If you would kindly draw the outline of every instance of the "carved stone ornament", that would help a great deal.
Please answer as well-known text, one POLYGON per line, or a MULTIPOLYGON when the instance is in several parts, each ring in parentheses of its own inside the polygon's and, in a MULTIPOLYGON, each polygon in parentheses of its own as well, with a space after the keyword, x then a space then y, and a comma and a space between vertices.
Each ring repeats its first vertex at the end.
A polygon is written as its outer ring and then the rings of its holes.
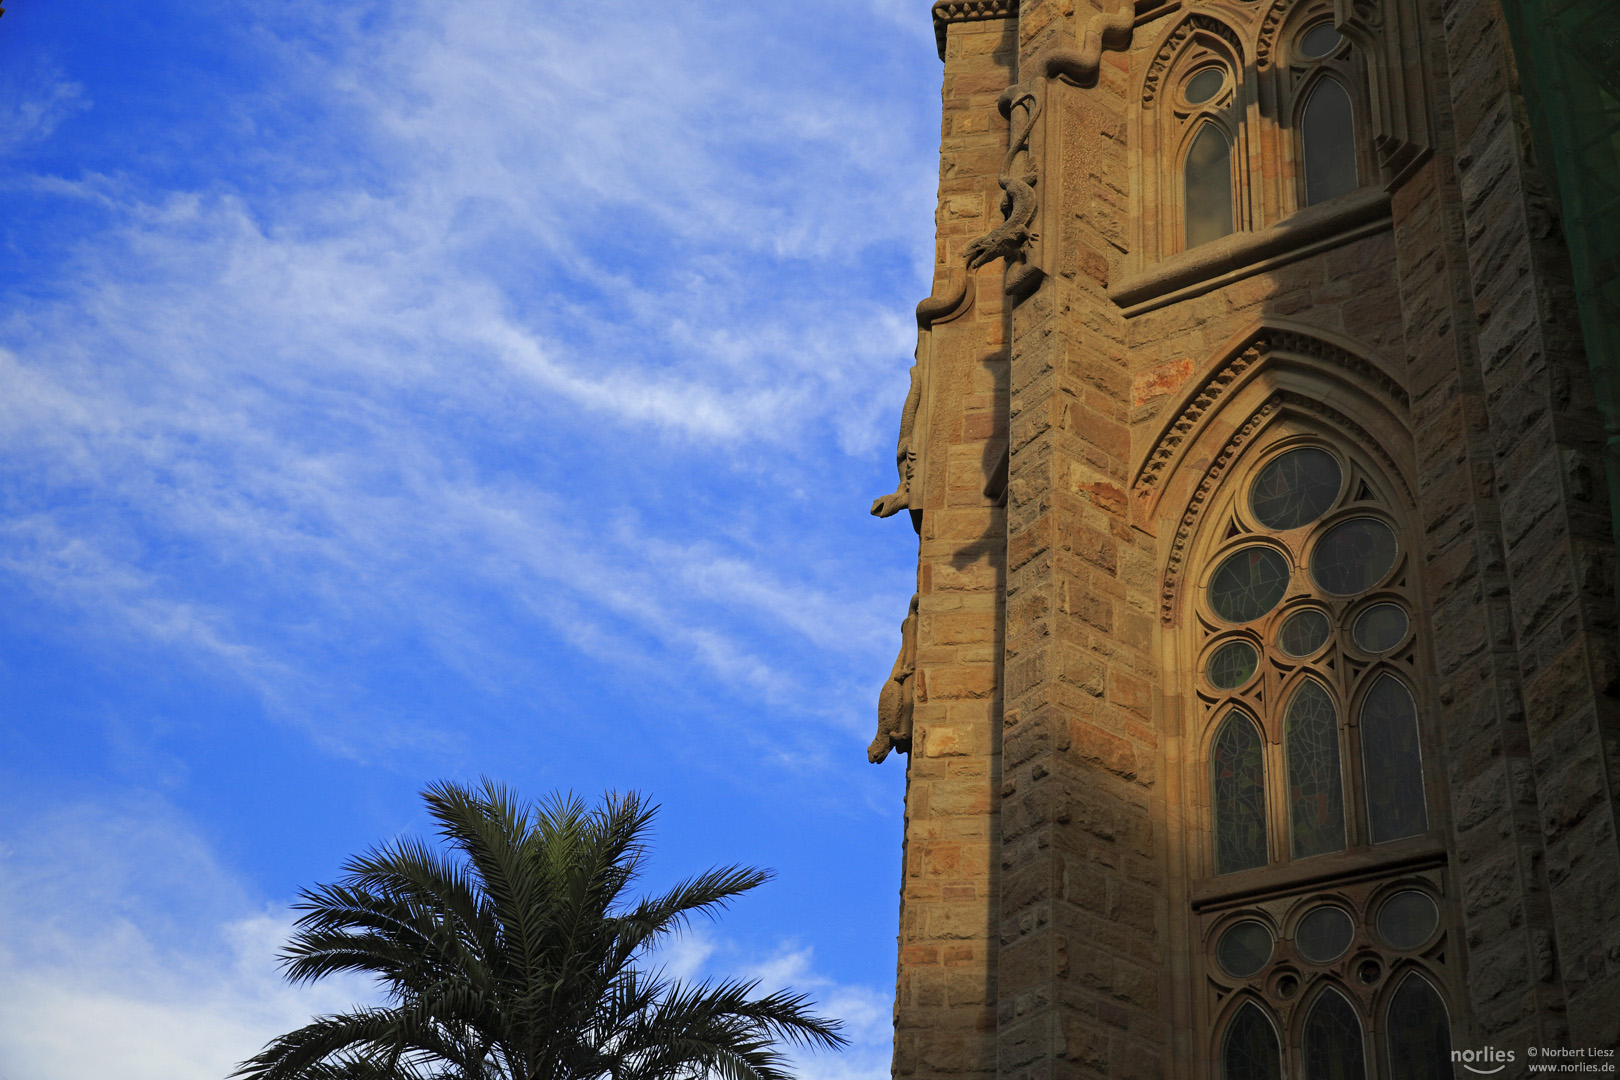
POLYGON ((923 432, 918 422, 926 390, 930 332, 934 324, 959 317, 971 307, 974 299, 974 280, 970 273, 954 273, 948 277, 944 294, 927 297, 917 305, 916 313, 919 335, 910 374, 908 393, 902 413, 896 453, 898 484, 895 491, 873 501, 870 512, 875 516, 886 519, 904 508, 911 511, 913 527, 920 533, 922 508, 921 493, 921 464, 923 432))
POLYGON ((932 6, 932 15, 939 56, 943 61, 946 49, 947 27, 952 23, 1011 18, 1018 16, 1019 0, 940 0, 932 6))
POLYGON ((1029 153, 1029 141, 1043 108, 1050 80, 1061 79, 1081 88, 1096 84, 1103 50, 1128 48, 1137 17, 1134 5, 1127 3, 1123 11, 1112 13, 1097 12, 1088 20, 1082 43, 1076 48, 1071 37, 1062 34, 1027 66, 1024 80, 1001 93, 997 108, 1013 125, 997 179, 1003 193, 1001 208, 1005 221, 968 245, 964 252, 968 267, 973 270, 1002 257, 1007 263, 1006 292, 1017 296, 1035 287, 1045 272, 1027 260, 1026 246, 1037 237, 1029 229, 1038 208, 1036 189, 1038 173, 1029 153))
MULTIPOLYGON (((1292 328, 1261 326, 1242 338, 1172 413, 1133 481, 1133 496, 1145 506, 1156 501, 1174 465, 1190 460, 1188 450, 1223 404, 1276 354, 1313 361, 1318 369, 1346 374, 1384 399, 1397 415, 1406 416, 1410 405, 1406 391, 1378 365, 1346 348, 1292 328)), ((1161 581, 1161 618, 1167 626, 1175 619, 1186 553, 1208 502, 1230 466, 1258 432, 1282 411, 1311 415, 1342 431, 1381 462, 1391 480, 1400 486, 1410 502, 1413 494, 1406 474, 1377 437, 1357 421, 1325 401, 1321 396, 1280 388, 1267 395, 1231 433, 1203 467, 1175 529, 1161 581)))
POLYGON ((893 749, 908 754, 911 748, 915 694, 916 644, 919 597, 914 593, 901 628, 902 644, 889 677, 880 692, 878 704, 878 728, 868 751, 868 760, 874 764, 881 763, 893 749))
POLYGON ((1184 444, 1195 434, 1203 419, 1248 370, 1273 351, 1282 351, 1314 359, 1355 375, 1378 388, 1404 414, 1409 406, 1407 392, 1383 369, 1350 350, 1297 330, 1261 327, 1248 337, 1244 345, 1228 353, 1228 357, 1216 365, 1167 423, 1137 473, 1132 486, 1140 497, 1158 487, 1184 444))
POLYGON ((1166 39, 1154 55, 1145 78, 1142 99, 1144 104, 1151 103, 1160 92, 1160 84, 1166 71, 1180 54, 1190 39, 1200 31, 1215 36, 1225 42, 1233 57, 1240 61, 1245 51, 1236 31, 1224 21, 1202 13, 1194 13, 1187 16, 1166 39))

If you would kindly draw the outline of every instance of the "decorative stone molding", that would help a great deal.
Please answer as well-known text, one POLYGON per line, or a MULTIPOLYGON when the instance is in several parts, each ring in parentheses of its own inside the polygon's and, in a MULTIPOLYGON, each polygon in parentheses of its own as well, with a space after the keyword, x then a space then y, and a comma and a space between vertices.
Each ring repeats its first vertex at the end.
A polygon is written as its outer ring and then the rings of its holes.
POLYGON ((1293 6, 1294 0, 1275 0, 1262 20, 1256 44, 1256 66, 1262 70, 1269 68, 1273 61, 1278 35, 1282 26, 1293 6))
POLYGON ((1234 62, 1240 67, 1244 64, 1245 51, 1237 31, 1221 19, 1202 13, 1192 13, 1182 20, 1164 40, 1152 59, 1145 79, 1142 100, 1144 105, 1152 102, 1158 94, 1162 78, 1189 40, 1200 31, 1218 36, 1231 51, 1234 62))
POLYGON ((1367 188, 1351 195, 1299 211, 1269 228, 1239 232, 1165 258, 1144 271, 1119 282, 1109 289, 1109 296, 1129 317, 1206 292, 1391 227, 1391 196, 1381 188, 1367 188))
POLYGON ((940 0, 932 6, 932 16, 939 56, 942 61, 945 56, 948 24, 996 19, 1016 18, 1019 8, 1019 0, 940 0))
POLYGON ((1377 457, 1393 481, 1399 485, 1410 504, 1412 493, 1404 475, 1393 458, 1377 439, 1358 422, 1319 399, 1287 390, 1279 390, 1270 395, 1228 439, 1201 477, 1172 537, 1167 565, 1161 579, 1161 622, 1168 626, 1174 622, 1186 554, 1208 502, 1232 463, 1257 432, 1263 429, 1277 413, 1285 409, 1313 413, 1349 434, 1361 448, 1377 457))
MULTIPOLYGON (((1228 467, 1248 441, 1281 407, 1284 395, 1280 392, 1274 394, 1249 416, 1227 441, 1201 477, 1178 524, 1172 540, 1167 565, 1161 580, 1161 621, 1166 625, 1173 623, 1186 552, 1208 500, 1218 486, 1228 467)), ((1258 360, 1258 352, 1251 349, 1246 352, 1247 364, 1258 360)))
POLYGON ((1007 293, 1019 296, 1037 286, 1046 272, 1028 258, 1027 246, 1034 237, 1029 228, 1038 208, 1036 189, 1038 174, 1029 155, 1029 141, 1042 110, 1050 80, 1062 79, 1082 89, 1096 84, 1103 50, 1128 48, 1137 19, 1136 5, 1127 4, 1116 13, 1095 12, 1087 23, 1082 42, 1077 49, 1071 37, 1062 33, 1026 67, 1024 80, 1004 91, 998 100, 999 109, 1014 125, 997 180, 1003 191, 1003 223, 968 245, 964 253, 971 270, 1003 257, 1007 262, 1005 285, 1007 293))
POLYGON ((1303 331, 1262 326, 1226 355, 1195 390, 1184 399, 1182 406, 1164 427, 1133 481, 1133 492, 1139 497, 1150 495, 1161 483, 1180 449, 1196 432, 1221 399, 1263 358, 1277 351, 1312 358, 1330 367, 1348 371, 1380 390, 1404 416, 1410 405, 1406 391, 1380 367, 1353 352, 1303 331))

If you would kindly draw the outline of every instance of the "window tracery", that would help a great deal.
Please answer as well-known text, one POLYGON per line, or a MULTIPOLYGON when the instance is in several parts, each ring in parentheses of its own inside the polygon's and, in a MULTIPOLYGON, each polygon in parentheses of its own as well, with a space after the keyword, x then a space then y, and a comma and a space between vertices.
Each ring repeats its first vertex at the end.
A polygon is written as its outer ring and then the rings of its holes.
POLYGON ((1449 1054, 1449 1015, 1441 989, 1450 974, 1444 857, 1413 865, 1412 853, 1433 825, 1424 771, 1423 632, 1409 553, 1406 495, 1365 450, 1290 419, 1250 446, 1213 495, 1201 529, 1202 572, 1188 595, 1200 663, 1193 677, 1206 757, 1209 896, 1229 896, 1198 916, 1216 1023, 1208 1050, 1216 1078, 1295 1075, 1308 1080, 1364 1080, 1374 1072, 1418 1079, 1449 1054), (1395 845, 1387 874, 1377 870, 1382 845, 1395 845), (1396 1010, 1409 1008, 1412 1019, 1395 1022, 1396 1010))
POLYGON ((1144 153, 1160 167, 1141 172, 1144 208, 1140 249, 1148 262, 1237 233, 1265 228, 1302 209, 1354 192, 1375 178, 1379 167, 1372 147, 1367 65, 1354 44, 1334 26, 1332 0, 1279 1, 1253 9, 1249 20, 1260 23, 1258 40, 1249 45, 1252 29, 1227 22, 1242 18, 1235 12, 1197 11, 1170 29, 1149 63, 1141 94, 1144 153))

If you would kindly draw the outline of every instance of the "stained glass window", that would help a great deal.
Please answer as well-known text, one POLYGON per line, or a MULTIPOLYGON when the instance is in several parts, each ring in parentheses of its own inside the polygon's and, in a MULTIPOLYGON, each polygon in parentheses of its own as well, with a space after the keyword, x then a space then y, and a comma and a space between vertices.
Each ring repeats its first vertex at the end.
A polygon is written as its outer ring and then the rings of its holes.
POLYGON ((1287 561, 1279 552, 1269 546, 1252 546, 1241 549, 1223 561, 1210 581, 1209 596, 1211 607, 1220 618, 1236 623, 1249 622, 1266 614, 1280 602, 1286 592, 1290 576, 1287 561))
POLYGON ((1319 609, 1309 608, 1297 612, 1287 617, 1280 628, 1278 642, 1281 649, 1286 655, 1298 658, 1313 655, 1326 643, 1331 632, 1331 625, 1326 614, 1319 609))
POLYGON ((1403 951, 1417 947, 1428 940, 1438 925, 1438 911, 1433 899, 1418 890, 1405 890, 1394 895, 1384 902, 1378 912, 1376 923, 1380 937, 1391 947, 1403 951))
POLYGON ((1246 641, 1229 641, 1214 652, 1206 668, 1206 675, 1212 685, 1219 689, 1230 689, 1243 685, 1253 676, 1258 666, 1259 656, 1254 646, 1246 641))
POLYGON ((1260 733, 1253 720, 1241 711, 1233 709, 1217 734, 1212 751, 1212 779, 1215 828, 1217 874, 1263 866, 1268 860, 1264 776, 1263 744, 1260 733))
POLYGON ((1317 544, 1311 559, 1312 575, 1319 586, 1329 593, 1341 596, 1357 595, 1376 585, 1394 565, 1397 553, 1396 538, 1389 525, 1373 518, 1356 518, 1331 527, 1317 544))
POLYGON ((1300 38, 1300 52, 1305 58, 1316 59, 1326 56, 1338 48, 1342 41, 1342 36, 1330 22, 1321 22, 1309 30, 1300 38))
POLYGON ((1343 85, 1333 78, 1322 78, 1312 90, 1301 117, 1307 206, 1355 191, 1359 184, 1355 147, 1355 137, 1351 100, 1343 85))
POLYGON ((1280 1048, 1274 1027, 1257 1006, 1251 1003, 1241 1008, 1228 1026, 1221 1053, 1221 1080, 1281 1080, 1280 1048))
POLYGON ((1211 67, 1203 69, 1192 76, 1185 85, 1184 94, 1189 103, 1198 104, 1209 100, 1223 87, 1226 77, 1223 69, 1211 67))
POLYGON ((1337 711, 1326 689, 1313 680, 1305 680, 1291 698, 1285 718, 1285 738, 1293 856, 1299 858, 1343 850, 1345 838, 1337 711))
POLYGON ((1189 147, 1184 167, 1185 195, 1185 247, 1191 248, 1230 234, 1234 229, 1231 145, 1225 134, 1214 124, 1205 122, 1189 147))
POLYGON ((1338 959, 1349 947, 1354 935, 1354 925, 1350 917, 1343 909, 1332 906, 1322 906, 1308 913, 1296 927, 1294 941, 1301 956, 1311 963, 1326 964, 1338 959))
POLYGON ((1403 608, 1394 603, 1380 603, 1369 608, 1356 619, 1353 631, 1354 642, 1367 653, 1383 653, 1395 647, 1405 636, 1409 627, 1409 617, 1403 608))
POLYGON ((1323 992, 1311 1010, 1303 1032, 1303 1069, 1305 1080, 1365 1080, 1365 1060, 1361 1024, 1349 1002, 1336 991, 1330 989, 1323 992))
POLYGON ((1388 674, 1379 677, 1365 698, 1361 710, 1361 736, 1371 838, 1374 844, 1420 834, 1427 830, 1425 801, 1416 707, 1410 692, 1399 680, 1388 674))
POLYGON ((1340 465, 1334 456, 1318 448, 1306 447, 1283 453, 1260 470, 1250 490, 1250 507, 1256 518, 1268 528, 1283 530, 1299 527, 1317 519, 1329 509, 1338 496, 1342 478, 1340 465))
POLYGON ((1250 919, 1233 925, 1223 933, 1217 945, 1216 956, 1221 968, 1235 978, 1246 978, 1259 972, 1271 958, 1274 946, 1274 940, 1269 930, 1261 923, 1250 919))
POLYGON ((1390 998, 1386 1028, 1391 1080, 1450 1080, 1453 1074, 1448 1012, 1435 989, 1421 976, 1411 973, 1390 998))

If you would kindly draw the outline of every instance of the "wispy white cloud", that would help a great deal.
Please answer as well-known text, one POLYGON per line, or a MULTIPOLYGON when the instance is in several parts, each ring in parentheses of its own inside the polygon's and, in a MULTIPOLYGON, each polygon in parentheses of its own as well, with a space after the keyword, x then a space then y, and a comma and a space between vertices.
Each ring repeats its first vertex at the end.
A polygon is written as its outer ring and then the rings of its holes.
POLYGON ((897 152, 895 115, 870 100, 871 78, 828 79, 834 60, 771 33, 772 16, 709 4, 699 11, 625 2, 559 11, 510 0, 396 5, 285 4, 253 27, 286 78, 274 93, 303 101, 345 153, 301 158, 306 143, 261 146, 238 184, 195 190, 154 189, 129 176, 54 181, 116 210, 111 227, 82 241, 47 304, 16 313, 0 329, 0 435, 29 508, 0 566, 144 632, 193 647, 296 699, 302 645, 375 619, 419 621, 455 663, 456 641, 483 632, 452 594, 475 584, 505 592, 532 615, 574 607, 597 616, 569 621, 578 645, 640 663, 704 666, 718 685, 785 704, 804 675, 785 674, 779 650, 796 639, 829 657, 811 677, 824 686, 831 665, 859 678, 894 621, 856 569, 826 558, 827 539, 758 517, 750 538, 715 529, 715 514, 689 505, 827 498, 827 466, 852 454, 882 457, 910 346, 904 286, 853 269, 877 255, 921 278, 927 216, 896 217, 892 208, 929 181, 916 156, 897 152), (219 580, 298 590, 298 634, 241 609, 219 580), (199 554, 210 573, 180 572, 157 552, 176 545, 199 554), (652 522, 641 507, 662 499, 667 508, 652 522))
POLYGON ((70 1080, 113 1075, 139 1080, 218 1080, 272 1037, 307 1021, 312 1014, 346 1007, 370 996, 364 983, 342 979, 310 988, 291 988, 281 979, 273 958, 292 925, 286 909, 257 906, 185 823, 156 803, 113 806, 81 804, 7 830, 7 845, 0 852, 0 1026, 0 1074, 31 1080, 70 1080))
MULTIPOLYGON (((37 819, 5 821, 6 846, 0 847, 0 1022, 0 1075, 35 1080, 72 1080, 113 1075, 134 1080, 218 1080, 272 1038, 323 1012, 339 1011, 375 996, 366 982, 348 977, 293 988, 282 979, 274 958, 293 927, 288 909, 260 901, 226 869, 188 823, 161 803, 139 800, 120 804, 80 803, 37 819)), ((671 940, 650 962, 675 979, 738 977, 760 980, 762 993, 787 988, 810 994, 820 1013, 843 1020, 851 1046, 841 1054, 797 1054, 797 1072, 807 1080, 879 1080, 888 1073, 890 998, 875 988, 840 983, 817 970, 811 948, 787 942, 771 954, 750 961, 739 943, 704 925, 671 940)))

